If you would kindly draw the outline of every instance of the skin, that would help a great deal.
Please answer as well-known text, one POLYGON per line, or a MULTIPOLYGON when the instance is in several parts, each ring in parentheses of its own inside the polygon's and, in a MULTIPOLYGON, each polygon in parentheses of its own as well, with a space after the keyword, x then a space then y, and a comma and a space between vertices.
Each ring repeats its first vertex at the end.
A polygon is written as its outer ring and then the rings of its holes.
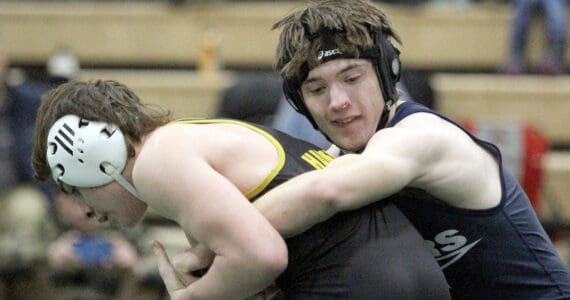
POLYGON ((346 150, 353 152, 362 148, 375 133, 383 108, 383 101, 378 101, 382 96, 379 83, 372 69, 372 65, 368 60, 344 59, 321 65, 310 72, 301 89, 305 102, 320 130, 328 135, 337 145, 346 150), (359 101, 353 101, 354 97, 358 97, 359 101))
POLYGON ((186 254, 186 267, 193 270, 211 264, 208 272, 200 278, 191 276, 187 271, 183 276, 177 275, 159 242, 152 244, 159 258, 159 269, 172 299, 238 299, 253 295, 271 284, 287 265, 287 248, 281 236, 253 206, 244 195, 259 184, 277 163, 278 156, 274 146, 264 137, 250 129, 232 124, 215 124, 199 125, 175 124, 159 128, 143 139, 142 143, 135 145, 135 157, 130 158, 122 175, 135 186, 141 199, 137 199, 115 182, 100 187, 79 190, 80 201, 87 207, 92 216, 102 222, 112 222, 130 228, 140 222, 148 205, 165 217, 176 221, 187 235, 191 243, 201 243, 186 254))
POLYGON ((323 64, 311 70, 301 89, 306 106, 321 130, 331 138, 334 143, 348 152, 363 150, 358 154, 348 154, 334 160, 327 168, 302 174, 263 195, 254 204, 280 233, 289 236, 298 234, 340 211, 358 208, 384 198, 408 186, 422 189, 442 200, 446 204, 458 208, 485 209, 498 205, 501 195, 498 164, 494 158, 470 139, 468 135, 458 128, 438 117, 427 113, 418 113, 408 116, 393 127, 375 132, 384 104, 375 71, 369 61, 362 59, 336 59, 323 64))

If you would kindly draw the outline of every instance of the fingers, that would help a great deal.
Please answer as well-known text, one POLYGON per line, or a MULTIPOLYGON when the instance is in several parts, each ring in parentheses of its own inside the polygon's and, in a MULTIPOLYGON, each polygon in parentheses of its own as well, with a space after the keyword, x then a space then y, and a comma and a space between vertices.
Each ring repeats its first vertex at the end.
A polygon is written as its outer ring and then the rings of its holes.
POLYGON ((202 271, 211 265, 214 255, 209 249, 200 244, 199 244, 184 252, 179 254, 178 254, 171 259, 171 262, 180 280, 187 286, 197 280, 196 272, 202 270, 201 275, 206 272, 202 271))
POLYGON ((158 241, 154 240, 151 244, 153 251, 157 257, 158 262, 159 272, 169 293, 184 288, 185 286, 181 280, 177 277, 176 272, 169 259, 162 245, 158 241))
POLYGON ((197 280, 191 274, 192 271, 196 270, 197 259, 193 253, 189 252, 184 252, 179 254, 178 254, 172 258, 171 262, 176 274, 181 281, 184 285, 188 285, 197 280))
POLYGON ((190 249, 197 257, 200 263, 196 266, 199 268, 205 268, 209 267, 212 263, 214 259, 215 255, 215 253, 204 245, 200 243, 191 249, 190 249))

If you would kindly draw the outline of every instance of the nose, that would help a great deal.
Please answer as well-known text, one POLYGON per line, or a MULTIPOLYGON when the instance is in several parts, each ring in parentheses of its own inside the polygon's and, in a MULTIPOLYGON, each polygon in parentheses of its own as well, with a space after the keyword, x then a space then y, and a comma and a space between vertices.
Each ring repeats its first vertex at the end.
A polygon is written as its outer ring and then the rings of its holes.
POLYGON ((87 207, 85 211, 85 215, 88 219, 92 219, 95 218, 99 223, 103 223, 107 222, 109 218, 108 217, 106 214, 97 214, 93 208, 89 207, 87 207))
POLYGON ((340 111, 350 107, 351 103, 350 97, 344 88, 341 83, 332 83, 330 86, 329 96, 330 98, 330 104, 331 108, 335 111, 340 111))
POLYGON ((84 210, 85 216, 88 218, 93 218, 95 216, 95 212, 93 208, 89 207, 85 207, 84 210))
POLYGON ((99 223, 103 223, 107 222, 109 218, 108 217, 107 215, 101 215, 98 219, 98 221, 99 223))

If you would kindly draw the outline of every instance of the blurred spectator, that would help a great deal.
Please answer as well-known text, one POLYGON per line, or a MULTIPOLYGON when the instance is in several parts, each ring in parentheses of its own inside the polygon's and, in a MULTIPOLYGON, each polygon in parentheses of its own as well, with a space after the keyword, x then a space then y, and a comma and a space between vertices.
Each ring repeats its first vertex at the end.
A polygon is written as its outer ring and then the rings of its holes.
POLYGON ((139 259, 138 252, 134 245, 119 231, 102 227, 101 223, 86 217, 84 208, 70 197, 59 192, 55 198, 55 204, 58 218, 65 229, 59 237, 48 247, 47 258, 50 267, 53 272, 52 279, 61 299, 112 299, 119 293, 125 276, 130 276, 139 259))
POLYGON ((543 57, 534 70, 540 74, 557 75, 564 72, 566 45, 566 28, 567 0, 515 0, 513 3, 513 15, 511 27, 511 36, 509 60, 501 69, 502 72, 508 74, 519 74, 527 72, 526 60, 525 56, 530 27, 533 17, 540 12, 544 14, 544 19, 546 38, 546 44, 543 51, 543 57))
POLYGON ((12 141, 8 126, 9 125, 6 119, 6 111, 7 109, 5 97, 6 92, 5 79, 6 70, 8 67, 8 58, 0 40, 0 168, 3 172, 0 172, 0 195, 4 191, 6 191, 15 186, 16 179, 15 172, 10 153, 11 149, 12 141))
POLYGON ((32 135, 35 122, 36 112, 41 102, 41 97, 44 92, 75 77, 79 71, 79 63, 77 58, 66 48, 60 48, 55 51, 46 64, 47 76, 43 77, 35 78, 28 76, 21 70, 13 70, 8 75, 6 95, 7 107, 7 118, 9 121, 13 144, 13 151, 15 166, 18 171, 17 177, 20 182, 30 182, 40 187, 51 200, 52 186, 38 183, 34 180, 30 160, 32 149, 32 135))
POLYGON ((233 85, 225 89, 222 94, 219 109, 218 107, 217 116, 225 118, 230 118, 247 121, 263 125, 271 125, 273 116, 276 110, 279 101, 282 96, 281 87, 281 79, 275 74, 259 73, 261 74, 251 75, 246 74, 240 75, 240 80, 233 85))
MULTIPOLYGON (((21 73, 9 71, 9 58, 2 44, 0 42, 0 288, 0 298, 5 299, 35 299, 49 297, 49 288, 45 268, 41 268, 44 257, 44 250, 54 233, 54 227, 49 218, 49 206, 44 194, 30 184, 30 180, 23 181, 22 168, 32 169, 27 165, 20 164, 19 158, 24 158, 14 148, 22 141, 28 140, 31 148, 31 131, 20 131, 14 132, 15 122, 22 122, 22 127, 34 124, 25 124, 26 121, 19 118, 13 118, 14 100, 12 93, 11 84, 18 81, 21 73)), ((25 161, 30 161, 28 156, 25 161)))

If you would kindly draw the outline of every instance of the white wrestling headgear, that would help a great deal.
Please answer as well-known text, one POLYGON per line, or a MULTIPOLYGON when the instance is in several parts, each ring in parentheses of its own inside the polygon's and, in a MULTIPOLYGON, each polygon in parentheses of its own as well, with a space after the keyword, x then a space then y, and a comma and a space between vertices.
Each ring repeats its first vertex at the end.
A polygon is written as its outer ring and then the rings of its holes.
POLYGON ((66 115, 55 122, 49 131, 47 142, 47 160, 52 172, 52 175, 57 184, 61 182, 71 186, 89 188, 105 185, 115 180, 135 197, 139 198, 135 188, 121 174, 126 165, 127 159, 127 149, 123 133, 116 125, 86 120, 74 115, 66 115))

